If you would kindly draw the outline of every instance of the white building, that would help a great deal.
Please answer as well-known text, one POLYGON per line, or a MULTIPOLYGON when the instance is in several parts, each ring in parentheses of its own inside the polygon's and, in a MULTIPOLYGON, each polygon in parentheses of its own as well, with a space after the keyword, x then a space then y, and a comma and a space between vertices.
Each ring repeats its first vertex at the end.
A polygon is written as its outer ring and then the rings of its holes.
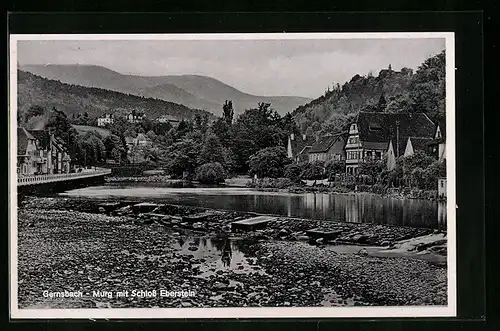
POLYGON ((112 124, 114 121, 114 119, 113 114, 104 114, 104 115, 100 117, 97 119, 97 123, 99 127, 102 127, 108 124, 112 124))
POLYGON ((134 112, 130 113, 126 116, 128 122, 131 123, 139 123, 141 122, 144 117, 145 119, 145 114, 138 113, 134 112))
POLYGON ((180 121, 179 119, 169 115, 160 115, 156 120, 157 122, 162 123, 170 123, 173 127, 177 127, 179 125, 180 121))

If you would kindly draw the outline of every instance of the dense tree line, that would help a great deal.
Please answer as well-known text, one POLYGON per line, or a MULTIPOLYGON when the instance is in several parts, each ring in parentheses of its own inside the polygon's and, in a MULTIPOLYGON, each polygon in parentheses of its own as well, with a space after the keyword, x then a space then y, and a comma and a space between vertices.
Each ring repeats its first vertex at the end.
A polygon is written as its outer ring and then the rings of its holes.
POLYGON ((403 112, 423 112, 428 114, 431 119, 444 115, 445 109, 445 50, 440 53, 429 58, 421 64, 414 74, 410 68, 403 68, 397 72, 391 68, 381 70, 378 76, 373 76, 370 72, 367 76, 356 75, 342 86, 335 84, 332 89, 328 88, 324 95, 303 106, 298 107, 292 114, 303 134, 307 131, 317 133, 330 133, 342 131, 346 128, 346 124, 360 111, 403 112))

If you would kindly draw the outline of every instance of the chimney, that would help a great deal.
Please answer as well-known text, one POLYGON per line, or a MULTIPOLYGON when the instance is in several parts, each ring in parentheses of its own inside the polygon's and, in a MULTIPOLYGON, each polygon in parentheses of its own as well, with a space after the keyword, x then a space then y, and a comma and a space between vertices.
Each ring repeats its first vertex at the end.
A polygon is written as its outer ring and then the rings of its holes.
POLYGON ((303 134, 302 137, 304 141, 305 141, 307 137, 306 138, 306 134, 303 134))
POLYGON ((396 157, 399 157, 399 126, 400 122, 398 121, 396 121, 396 157))
POLYGON ((290 139, 293 140, 294 140, 294 133, 291 133, 290 135, 290 139))

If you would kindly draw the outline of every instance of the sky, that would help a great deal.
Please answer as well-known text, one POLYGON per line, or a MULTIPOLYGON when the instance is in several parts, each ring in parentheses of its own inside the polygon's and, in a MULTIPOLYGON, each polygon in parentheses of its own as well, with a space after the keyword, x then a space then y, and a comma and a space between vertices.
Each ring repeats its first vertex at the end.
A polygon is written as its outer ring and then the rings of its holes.
POLYGON ((403 67, 415 69, 427 58, 441 52, 445 47, 445 38, 407 38, 403 39, 314 39, 288 40, 161 40, 97 41, 93 40, 81 41, 18 41, 17 51, 19 64, 79 64, 100 65, 120 73, 149 76, 195 74, 213 77, 244 92, 256 95, 290 95, 316 98, 335 83, 343 84, 357 74, 365 75, 371 72, 375 75, 390 64, 393 70, 399 70, 403 67))

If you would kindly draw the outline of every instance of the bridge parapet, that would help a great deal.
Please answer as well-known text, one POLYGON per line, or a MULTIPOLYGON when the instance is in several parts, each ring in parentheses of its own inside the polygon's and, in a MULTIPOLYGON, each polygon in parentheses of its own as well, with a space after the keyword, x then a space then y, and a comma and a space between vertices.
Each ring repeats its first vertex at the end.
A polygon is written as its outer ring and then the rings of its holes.
POLYGON ((103 168, 95 170, 82 172, 80 173, 56 174, 49 174, 17 177, 18 186, 36 185, 41 184, 47 183, 64 181, 95 177, 100 176, 111 174, 111 169, 101 169, 103 168))

